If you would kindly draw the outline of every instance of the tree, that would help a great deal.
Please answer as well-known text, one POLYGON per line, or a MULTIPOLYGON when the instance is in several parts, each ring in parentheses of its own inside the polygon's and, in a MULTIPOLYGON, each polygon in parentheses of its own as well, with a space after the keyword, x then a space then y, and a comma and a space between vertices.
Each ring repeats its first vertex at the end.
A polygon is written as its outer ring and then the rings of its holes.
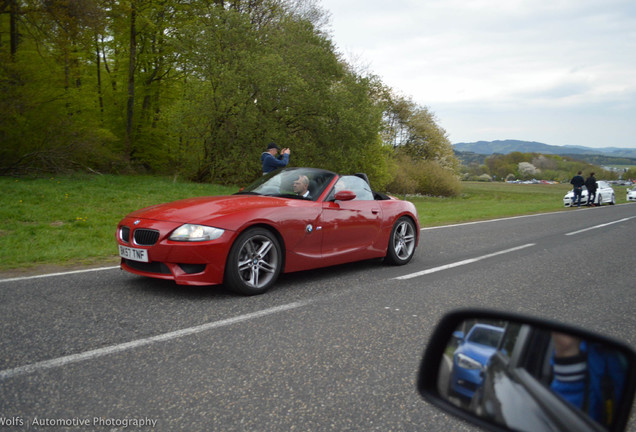
POLYGON ((524 179, 528 179, 535 178, 540 171, 535 166, 528 162, 520 162, 518 165, 518 170, 520 177, 524 179))
POLYGON ((3 143, 0 160, 0 172, 7 174, 41 170, 48 171, 66 170, 89 165, 96 167, 109 160, 112 155, 108 147, 114 137, 95 121, 99 118, 94 100, 94 88, 85 85, 88 72, 86 58, 92 47, 91 27, 95 14, 95 3, 89 2, 38 1, 33 0, 19 2, 19 19, 16 25, 20 29, 17 47, 9 54, 0 45, 0 85, 3 96, 0 100, 0 137, 3 143))
POLYGON ((1 174, 82 169, 118 172, 176 173, 195 180, 242 184, 260 174, 259 154, 270 140, 292 148, 292 163, 349 172, 367 172, 377 188, 390 183, 394 149, 454 172, 457 165, 449 141, 430 111, 405 98, 397 97, 375 76, 357 71, 341 59, 324 28, 329 15, 311 0, 0 0, 0 141, 0 170, 1 174))
POLYGON ((457 171, 459 164, 445 130, 439 126, 433 113, 426 107, 419 106, 409 99, 397 96, 389 91, 387 94, 386 109, 384 117, 385 124, 384 135, 385 142, 399 152, 404 153, 415 159, 420 159, 437 162, 442 167, 453 171, 457 171))

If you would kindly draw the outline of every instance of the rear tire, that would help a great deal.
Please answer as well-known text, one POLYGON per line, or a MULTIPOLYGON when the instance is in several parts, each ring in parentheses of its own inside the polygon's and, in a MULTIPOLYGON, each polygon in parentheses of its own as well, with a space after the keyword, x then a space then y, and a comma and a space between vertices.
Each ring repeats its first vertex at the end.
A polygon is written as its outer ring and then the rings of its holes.
POLYGON ((274 234, 265 228, 253 228, 247 230, 237 237, 229 253, 225 271, 225 283, 227 287, 238 293, 246 295, 255 295, 264 293, 274 284, 280 273, 282 266, 282 255, 279 243, 274 234))
POLYGON ((414 222, 408 217, 404 216, 399 218, 393 227, 389 241, 387 253, 385 260, 389 263, 395 265, 403 265, 408 263, 414 255, 417 237, 416 228, 414 222))

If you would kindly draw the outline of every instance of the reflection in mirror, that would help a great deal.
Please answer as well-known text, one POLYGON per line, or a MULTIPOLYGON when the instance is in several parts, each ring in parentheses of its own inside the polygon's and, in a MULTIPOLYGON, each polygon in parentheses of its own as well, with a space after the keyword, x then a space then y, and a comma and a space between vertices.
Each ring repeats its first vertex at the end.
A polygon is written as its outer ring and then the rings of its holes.
POLYGON ((624 393, 628 362, 624 354, 608 343, 604 344, 596 340, 586 340, 578 336, 518 322, 493 319, 469 319, 463 321, 455 330, 444 351, 437 377, 438 395, 461 409, 486 420, 517 430, 531 431, 544 430, 611 430, 618 405, 624 393))

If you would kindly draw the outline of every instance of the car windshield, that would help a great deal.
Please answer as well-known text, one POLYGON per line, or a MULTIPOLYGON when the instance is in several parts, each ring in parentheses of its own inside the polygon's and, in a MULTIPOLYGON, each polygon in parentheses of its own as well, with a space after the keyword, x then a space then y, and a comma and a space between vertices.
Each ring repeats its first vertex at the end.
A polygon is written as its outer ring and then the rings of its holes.
POLYGON ((286 168, 288 169, 278 170, 261 177, 238 193, 239 194, 250 194, 300 199, 316 200, 336 175, 335 173, 329 171, 311 168, 286 168))
POLYGON ((475 327, 471 333, 468 339, 470 342, 491 347, 496 348, 498 345, 500 340, 503 333, 502 331, 487 328, 479 327, 475 327))

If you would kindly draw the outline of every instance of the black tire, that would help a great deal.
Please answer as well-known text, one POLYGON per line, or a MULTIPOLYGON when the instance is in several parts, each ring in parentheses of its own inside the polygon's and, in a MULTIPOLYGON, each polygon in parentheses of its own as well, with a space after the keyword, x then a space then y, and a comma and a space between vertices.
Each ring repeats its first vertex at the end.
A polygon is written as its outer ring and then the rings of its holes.
POLYGON ((609 203, 611 205, 615 205, 616 202, 615 195, 613 195, 612 194, 611 199, 609 203))
POLYGON ((602 197, 603 196, 599 194, 597 197, 598 206, 602 206, 603 202, 602 197))
POLYGON ((455 397, 456 396, 454 391, 452 387, 452 374, 450 371, 448 377, 448 382, 446 388, 447 396, 446 394, 447 398, 455 397))
POLYGON ((226 286, 235 292, 246 295, 255 295, 264 293, 275 283, 281 271, 283 258, 280 245, 275 235, 267 229, 261 228, 253 228, 247 230, 238 236, 230 251, 226 265, 224 278, 226 286))
POLYGON ((416 228, 415 224, 409 217, 403 216, 397 220, 392 229, 389 241, 386 258, 385 257, 386 262, 395 265, 403 265, 408 263, 414 255, 417 237, 416 228))

